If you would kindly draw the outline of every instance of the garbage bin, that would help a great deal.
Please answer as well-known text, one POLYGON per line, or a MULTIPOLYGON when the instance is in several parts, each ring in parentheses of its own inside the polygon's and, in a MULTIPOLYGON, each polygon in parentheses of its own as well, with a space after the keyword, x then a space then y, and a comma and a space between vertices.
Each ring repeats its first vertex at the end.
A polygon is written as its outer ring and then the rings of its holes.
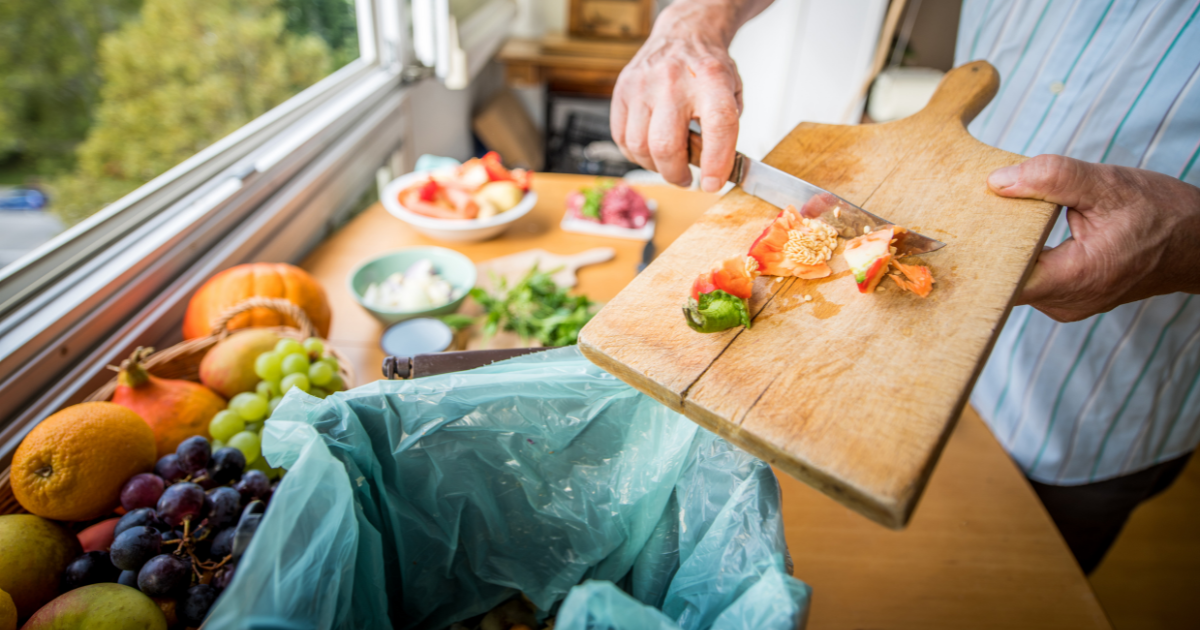
POLYGON ((292 391, 264 429, 263 451, 271 465, 287 468, 252 544, 235 569, 233 582, 214 607, 206 628, 443 628, 484 613, 520 594, 530 599, 542 617, 555 616, 556 630, 795 628, 804 624, 811 589, 791 576, 780 512, 780 492, 770 467, 598 369, 571 347, 530 355, 473 370, 406 381, 381 381, 320 400, 292 391))

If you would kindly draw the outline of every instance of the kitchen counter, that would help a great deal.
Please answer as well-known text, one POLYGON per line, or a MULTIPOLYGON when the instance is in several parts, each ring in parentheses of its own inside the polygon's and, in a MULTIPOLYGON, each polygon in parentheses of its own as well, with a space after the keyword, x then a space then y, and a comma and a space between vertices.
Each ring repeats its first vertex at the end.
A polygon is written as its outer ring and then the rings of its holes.
MULTIPOLYGON (((835 628, 1110 628, 1109 622, 1085 578, 1028 483, 973 410, 967 408, 950 439, 908 527, 901 532, 885 529, 788 476, 779 473, 786 533, 797 576, 814 588, 809 628, 816 630, 835 628)), ((613 261, 580 269, 578 290, 601 302, 611 299, 634 277, 643 243, 563 232, 558 226, 567 193, 591 182, 591 177, 540 173, 533 179, 540 203, 500 238, 483 243, 445 244, 420 236, 375 204, 326 241, 301 264, 326 286, 334 311, 330 341, 352 361, 360 382, 379 377, 383 352, 377 347, 382 326, 356 305, 345 283, 351 269, 370 257, 399 248, 424 245, 450 246, 477 262, 534 248, 567 255, 603 245, 617 250, 613 261)), ((714 195, 668 187, 646 187, 643 192, 660 203, 655 242, 661 252, 716 200, 714 195)))

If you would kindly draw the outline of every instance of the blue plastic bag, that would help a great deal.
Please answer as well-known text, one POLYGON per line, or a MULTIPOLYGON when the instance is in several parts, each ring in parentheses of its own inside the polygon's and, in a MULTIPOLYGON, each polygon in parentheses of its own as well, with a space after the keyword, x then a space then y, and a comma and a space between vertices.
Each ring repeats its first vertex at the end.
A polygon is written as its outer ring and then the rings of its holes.
POLYGON ((256 536, 205 626, 212 628, 441 628, 486 612, 522 592, 543 612, 557 611, 556 630, 661 628, 667 630, 791 629, 804 626, 811 589, 788 574, 778 486, 770 467, 598 369, 571 347, 539 353, 466 372, 406 381, 381 381, 320 400, 298 393, 290 394, 265 425, 263 451, 271 465, 287 467, 256 536))

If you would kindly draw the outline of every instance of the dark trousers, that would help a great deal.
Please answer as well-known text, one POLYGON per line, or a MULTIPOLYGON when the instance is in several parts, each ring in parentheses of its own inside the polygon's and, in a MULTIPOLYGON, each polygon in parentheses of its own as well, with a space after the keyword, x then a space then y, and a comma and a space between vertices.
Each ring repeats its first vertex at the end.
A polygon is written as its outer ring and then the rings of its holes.
POLYGON ((1157 495, 1169 487, 1184 469, 1192 453, 1180 457, 1132 474, 1104 481, 1074 486, 1059 486, 1030 481, 1084 572, 1089 575, 1099 564, 1119 534, 1134 509, 1141 503, 1157 495))

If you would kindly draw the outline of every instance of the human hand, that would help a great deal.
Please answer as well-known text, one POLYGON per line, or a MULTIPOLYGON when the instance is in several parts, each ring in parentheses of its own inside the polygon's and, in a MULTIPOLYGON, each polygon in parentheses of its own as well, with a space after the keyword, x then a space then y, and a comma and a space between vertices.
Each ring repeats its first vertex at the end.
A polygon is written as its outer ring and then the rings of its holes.
POLYGON ((1078 321, 1126 303, 1175 292, 1200 293, 1200 189, 1175 178, 1148 170, 1084 162, 1056 155, 1041 155, 1018 165, 998 169, 988 177, 988 186, 994 193, 1006 197, 1041 199, 1064 206, 1071 236, 1059 246, 1043 250, 1030 277, 1016 303, 1032 305, 1058 322, 1078 321))
POLYGON ((682 186, 690 185, 692 178, 688 163, 688 125, 691 119, 699 119, 704 133, 704 147, 701 159, 701 187, 710 193, 719 190, 732 170, 742 99, 742 83, 728 49, 738 26, 767 4, 759 1, 760 7, 751 7, 752 2, 719 2, 696 0, 674 2, 659 15, 650 37, 621 73, 614 90, 610 122, 614 140, 627 157, 646 168, 658 171, 669 182, 682 186))

